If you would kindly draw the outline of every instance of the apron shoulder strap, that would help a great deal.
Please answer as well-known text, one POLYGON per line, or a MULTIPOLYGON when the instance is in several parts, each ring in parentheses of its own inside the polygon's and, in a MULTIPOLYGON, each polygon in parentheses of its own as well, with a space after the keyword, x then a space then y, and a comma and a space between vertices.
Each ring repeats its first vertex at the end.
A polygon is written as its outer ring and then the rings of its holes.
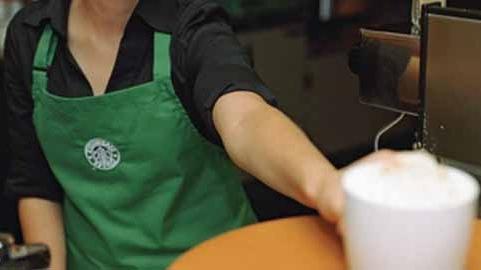
POLYGON ((170 35, 158 32, 155 32, 154 37, 154 55, 153 78, 154 80, 158 80, 166 78, 171 76, 170 71, 171 73, 170 49, 171 37, 170 35))
POLYGON ((32 91, 35 96, 38 92, 38 91, 47 88, 47 72, 53 60, 58 42, 58 40, 51 27, 48 23, 44 29, 39 41, 36 51, 33 64, 32 91))

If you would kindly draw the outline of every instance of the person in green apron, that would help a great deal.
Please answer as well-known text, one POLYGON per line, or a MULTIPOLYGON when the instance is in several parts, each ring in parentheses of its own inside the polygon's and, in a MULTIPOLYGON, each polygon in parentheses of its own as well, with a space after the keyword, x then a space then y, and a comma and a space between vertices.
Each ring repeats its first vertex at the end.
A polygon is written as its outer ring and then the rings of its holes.
POLYGON ((343 197, 338 179, 340 174, 311 143, 300 129, 272 105, 273 101, 268 92, 256 75, 226 21, 225 14, 219 6, 207 0, 127 0, 119 1, 97 0, 46 0, 33 3, 20 12, 12 22, 7 35, 5 58, 5 74, 13 163, 7 187, 19 201, 19 211, 24 237, 27 242, 45 242, 52 248, 52 270, 117 269, 164 269, 179 255, 199 243, 221 233, 256 222, 256 218, 241 185, 239 167, 280 192, 318 210, 329 221, 338 222, 342 212, 343 197), (62 196, 51 195, 61 191, 62 196))

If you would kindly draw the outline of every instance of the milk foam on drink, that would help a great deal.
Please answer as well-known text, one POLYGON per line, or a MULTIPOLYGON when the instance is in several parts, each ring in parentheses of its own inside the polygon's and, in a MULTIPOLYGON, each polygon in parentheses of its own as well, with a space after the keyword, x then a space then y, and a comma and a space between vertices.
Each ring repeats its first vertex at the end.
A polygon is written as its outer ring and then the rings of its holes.
POLYGON ((474 180, 463 172, 441 165, 431 156, 423 152, 401 153, 392 160, 382 160, 355 166, 347 171, 343 180, 344 190, 354 196, 365 201, 389 207, 407 209, 432 209, 454 207, 472 200, 479 194, 479 186, 474 180))

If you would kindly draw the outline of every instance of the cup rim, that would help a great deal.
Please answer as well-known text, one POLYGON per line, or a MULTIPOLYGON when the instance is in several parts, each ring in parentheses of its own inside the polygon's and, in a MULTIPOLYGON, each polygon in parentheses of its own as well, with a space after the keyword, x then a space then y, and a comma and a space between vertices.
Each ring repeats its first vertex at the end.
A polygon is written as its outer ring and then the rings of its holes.
POLYGON ((343 191, 346 195, 362 202, 380 207, 396 210, 402 210, 419 212, 426 211, 443 211, 458 208, 470 204, 479 200, 481 192, 481 188, 479 182, 470 174, 457 168, 449 166, 443 166, 449 173, 454 174, 458 178, 464 181, 467 185, 471 186, 470 190, 471 190, 470 194, 457 201, 445 204, 433 205, 424 205, 420 206, 410 205, 396 205, 392 203, 383 203, 373 200, 368 199, 349 188, 346 183, 354 170, 355 168, 346 171, 341 179, 343 191))

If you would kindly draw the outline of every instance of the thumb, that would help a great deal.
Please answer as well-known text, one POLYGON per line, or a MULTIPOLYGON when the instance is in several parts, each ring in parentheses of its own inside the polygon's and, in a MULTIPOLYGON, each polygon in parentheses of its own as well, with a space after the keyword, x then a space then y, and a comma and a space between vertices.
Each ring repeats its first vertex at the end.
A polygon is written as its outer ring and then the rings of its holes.
POLYGON ((344 209, 344 194, 341 183, 339 173, 335 178, 327 179, 325 184, 321 192, 319 200, 320 204, 319 209, 322 216, 328 221, 332 223, 338 223, 343 215, 344 209))
POLYGON ((346 231, 346 227, 344 218, 341 218, 339 222, 337 223, 336 230, 339 235, 343 237, 345 236, 346 231))

